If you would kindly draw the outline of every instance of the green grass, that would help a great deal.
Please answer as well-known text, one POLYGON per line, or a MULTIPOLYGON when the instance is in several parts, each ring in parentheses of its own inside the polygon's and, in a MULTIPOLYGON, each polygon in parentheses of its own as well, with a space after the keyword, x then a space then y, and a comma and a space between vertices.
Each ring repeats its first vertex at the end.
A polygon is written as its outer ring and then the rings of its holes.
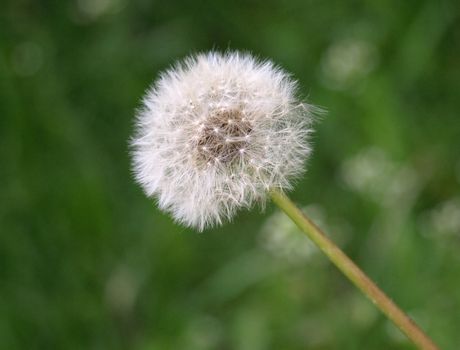
POLYGON ((148 350, 181 349, 316 349, 411 349, 410 345, 320 253, 293 260, 265 247, 270 232, 262 228, 274 210, 244 212, 231 224, 200 234, 181 228, 157 210, 153 201, 146 199, 131 177, 128 143, 140 97, 159 71, 190 52, 213 49, 246 49, 280 64, 297 77, 308 100, 329 110, 317 125, 314 140, 315 151, 304 177, 291 196, 320 219, 330 235, 379 285, 427 331, 442 349, 456 349, 460 343, 460 117, 460 39, 459 5, 454 1, 363 2, 321 1, 204 1, 11 1, 1 4, 0 31, 0 349, 131 349, 148 350))

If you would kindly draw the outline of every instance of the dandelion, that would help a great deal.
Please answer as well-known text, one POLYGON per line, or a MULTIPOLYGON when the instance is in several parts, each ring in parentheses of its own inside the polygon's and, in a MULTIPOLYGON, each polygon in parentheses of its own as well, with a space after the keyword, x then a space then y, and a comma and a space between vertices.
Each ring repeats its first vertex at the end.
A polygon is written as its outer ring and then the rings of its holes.
POLYGON ((144 97, 143 104, 137 115, 137 133, 132 141, 134 170, 136 179, 148 196, 157 198, 160 208, 172 214, 176 221, 201 230, 233 218, 238 209, 251 207, 256 203, 263 204, 270 197, 288 216, 369 299, 420 348, 434 350, 438 349, 429 337, 376 286, 374 282, 333 243, 283 192, 292 188, 292 182, 303 173, 306 160, 311 151, 308 141, 310 133, 313 107, 297 99, 297 84, 289 75, 269 61, 259 61, 249 55, 235 52, 226 54, 210 53, 190 57, 164 73, 144 97))
POLYGON ((240 208, 249 208, 256 203, 262 204, 266 201, 268 189, 290 190, 294 179, 303 173, 305 162, 310 152, 308 136, 311 132, 312 106, 297 100, 297 83, 285 72, 269 61, 260 61, 247 54, 235 52, 226 54, 212 53, 192 56, 165 72, 147 93, 137 116, 137 133, 133 141, 135 176, 147 195, 157 197, 160 208, 170 213, 178 222, 201 230, 231 219, 240 208))

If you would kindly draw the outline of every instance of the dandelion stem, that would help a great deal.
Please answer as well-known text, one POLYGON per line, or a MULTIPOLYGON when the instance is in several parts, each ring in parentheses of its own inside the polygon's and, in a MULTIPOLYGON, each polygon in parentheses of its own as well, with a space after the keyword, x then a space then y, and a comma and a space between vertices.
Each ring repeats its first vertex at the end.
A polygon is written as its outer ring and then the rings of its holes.
POLYGON ((284 194, 276 190, 271 190, 270 195, 275 204, 283 210, 292 220, 328 257, 345 276, 354 283, 356 287, 362 291, 399 329, 420 349, 425 350, 438 350, 438 348, 430 338, 380 289, 338 246, 332 241, 284 194))

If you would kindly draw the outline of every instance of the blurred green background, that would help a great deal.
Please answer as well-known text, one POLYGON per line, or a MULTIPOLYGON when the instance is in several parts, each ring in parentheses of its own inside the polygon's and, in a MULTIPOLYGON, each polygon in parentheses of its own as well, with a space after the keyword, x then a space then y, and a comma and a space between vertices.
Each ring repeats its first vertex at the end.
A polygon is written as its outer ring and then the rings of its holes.
POLYGON ((132 180, 127 142, 133 130, 133 114, 144 91, 160 71, 188 53, 213 49, 245 49, 279 63, 297 77, 308 100, 329 110, 316 126, 315 150, 306 175, 291 195, 346 251, 390 295, 445 349, 460 348, 460 10, 459 1, 338 1, 205 1, 97 0, 45 1, 3 0, 0 12, 0 349, 127 349, 152 350, 175 349, 412 349, 407 340, 274 208, 241 213, 234 223, 200 234, 180 227, 163 215, 132 180))

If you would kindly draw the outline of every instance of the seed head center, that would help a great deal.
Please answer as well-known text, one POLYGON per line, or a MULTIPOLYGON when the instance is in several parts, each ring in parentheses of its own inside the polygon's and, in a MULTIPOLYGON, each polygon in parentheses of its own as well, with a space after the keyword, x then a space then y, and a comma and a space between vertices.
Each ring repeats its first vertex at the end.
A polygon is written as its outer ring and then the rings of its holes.
POLYGON ((251 123, 244 117, 241 111, 237 110, 218 110, 209 115, 200 131, 196 145, 196 161, 200 164, 230 163, 243 156, 249 142, 252 129, 251 123))

